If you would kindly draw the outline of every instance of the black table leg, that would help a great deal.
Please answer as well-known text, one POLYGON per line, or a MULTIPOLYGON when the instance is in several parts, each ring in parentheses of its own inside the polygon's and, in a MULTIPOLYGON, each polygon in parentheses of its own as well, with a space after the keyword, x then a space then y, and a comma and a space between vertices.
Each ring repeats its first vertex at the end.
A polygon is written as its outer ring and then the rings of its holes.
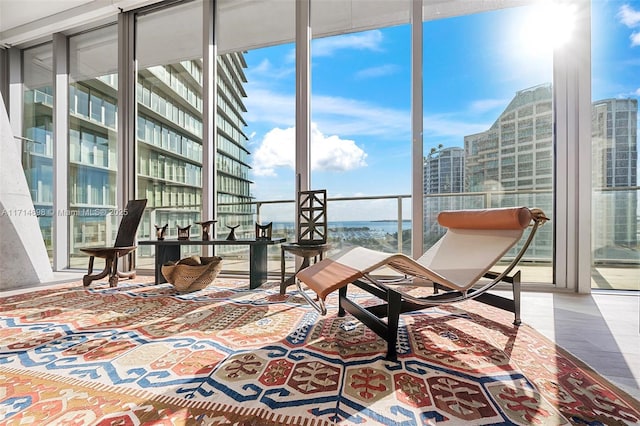
POLYGON ((155 283, 158 284, 167 282, 161 271, 162 265, 170 261, 176 261, 180 260, 180 245, 167 245, 163 244, 156 246, 155 267, 155 283))
POLYGON ((268 274, 267 265, 267 245, 265 244, 250 245, 250 289, 254 289, 260 286, 267 281, 268 274))

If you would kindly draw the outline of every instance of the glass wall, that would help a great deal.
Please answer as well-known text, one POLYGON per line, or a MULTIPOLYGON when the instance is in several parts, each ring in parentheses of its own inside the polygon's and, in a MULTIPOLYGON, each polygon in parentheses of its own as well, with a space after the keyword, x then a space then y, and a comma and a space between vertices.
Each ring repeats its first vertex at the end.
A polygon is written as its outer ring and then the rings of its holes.
MULTIPOLYGON (((215 180, 217 192, 216 208, 217 212, 217 238, 225 239, 232 230, 237 239, 255 238, 255 208, 251 203, 252 199, 251 194, 249 137, 246 131, 247 123, 246 118, 247 108, 245 104, 247 79, 245 72, 247 65, 245 58, 247 52, 224 53, 217 57, 217 149, 216 156, 217 174, 215 180)), ((249 250, 247 246, 220 246, 215 249, 217 254, 225 258, 223 269, 226 271, 240 272, 248 270, 249 250)))
MULTIPOLYGON (((516 206, 539 207, 549 215, 553 213, 553 93, 552 80, 554 39, 545 35, 549 11, 536 6, 501 9, 468 15, 425 21, 423 26, 424 84, 424 175, 425 249, 431 246, 445 231, 437 223, 437 214, 443 210, 516 206)), ((552 282, 553 221, 542 227, 523 261, 523 282, 552 282)), ((504 257, 514 257, 515 248, 504 257)))
MULTIPOLYGON (((443 232, 435 224, 435 213, 447 208, 528 205, 553 213, 555 177, 552 62, 554 43, 570 35, 572 19, 559 10, 546 10, 535 5, 476 12, 483 7, 505 6, 503 2, 457 8, 424 2, 424 168, 425 248, 443 232)), ((354 11, 363 4, 331 2, 332 7, 343 7, 338 20, 327 19, 329 3, 318 2, 313 10, 312 75, 313 132, 312 161, 312 188, 328 188, 330 199, 350 195, 401 195, 410 192, 410 44, 408 16, 398 16, 381 24, 359 21, 354 11)), ((252 235, 253 221, 274 222, 274 229, 286 229, 294 220, 295 173, 294 169, 295 83, 294 8, 292 2, 250 3, 281 20, 264 20, 268 39, 243 20, 245 5, 220 3, 218 76, 217 200, 219 219, 215 235, 225 237, 231 225, 240 225, 242 235, 252 235), (255 218, 253 199, 263 202, 260 216, 255 218), (281 208, 264 200, 284 200, 281 208)), ((139 231, 140 239, 154 236, 154 225, 169 224, 169 237, 176 237, 178 226, 192 225, 192 237, 198 236, 202 193, 202 3, 190 2, 136 15, 137 107, 136 196, 149 198, 149 207, 139 231)), ((636 282, 625 273, 637 273, 639 261, 637 111, 638 1, 592 2, 593 222, 593 286, 604 288, 627 288, 636 282)), ((113 207, 117 132, 115 63, 117 43, 114 26, 70 37, 69 185, 70 245, 72 259, 81 245, 111 241, 117 218, 80 219, 82 209, 113 207), (89 57, 92 51, 109 53, 89 57)), ((47 245, 51 254, 53 129, 52 48, 50 43, 22 50, 24 91, 23 158, 25 172, 47 245)), ((552 281, 553 230, 557 223, 552 216, 525 258, 534 275, 525 274, 525 281, 552 281)), ((396 219, 396 202, 386 200, 375 206, 358 199, 358 207, 338 201, 329 213, 332 221, 362 212, 377 221, 396 219)))
POLYGON ((113 215, 116 209, 117 139, 117 99, 118 95, 117 62, 117 25, 112 25, 101 29, 70 37, 69 42, 70 61, 69 96, 69 226, 70 256, 69 263, 71 267, 86 267, 86 261, 80 249, 89 246, 107 246, 113 244, 120 217, 113 215))
MULTIPOLYGON (((313 189, 327 189, 329 197, 360 197, 411 194, 412 169, 411 120, 411 26, 407 24, 312 39, 311 52, 312 65, 311 106, 312 113, 311 148, 311 180, 313 189)), ((354 246, 362 246, 393 253, 398 252, 400 239, 403 253, 411 255, 411 241, 410 202, 403 210, 407 219, 400 224, 403 233, 398 230, 398 199, 368 200, 363 198, 356 201, 331 201, 328 207, 330 254, 354 246)), ((328 25, 322 20, 323 12, 322 7, 312 8, 312 21, 322 29, 328 25)), ((357 22, 356 8, 350 18, 357 22)))
MULTIPOLYGON (((137 155, 136 162, 137 186, 137 198, 147 198, 147 207, 138 231, 138 238, 145 239, 155 235, 154 225, 163 226, 168 223, 167 238, 177 238, 178 227, 184 228, 189 226, 192 237, 200 236, 199 226, 194 223, 200 221, 202 198, 202 137, 203 133, 202 118, 202 5, 199 1, 136 16, 136 56, 137 63, 136 88, 137 110, 137 155)), ((138 254, 141 260, 152 255, 149 247, 141 247, 138 254)))
MULTIPOLYGON (((232 129, 231 133, 218 126, 218 198, 219 238, 225 238, 229 232, 228 226, 239 226, 235 231, 238 238, 255 238, 255 223, 272 224, 272 237, 293 237, 294 203, 270 203, 257 205, 254 201, 293 200, 295 196, 295 108, 296 102, 294 24, 294 2, 256 3, 218 3, 219 22, 218 95, 218 112, 220 121, 229 121, 226 127, 232 129), (263 21, 258 28, 255 24, 256 10, 263 21)), ((225 255, 224 270, 237 272, 247 271, 249 251, 246 246, 221 246, 215 250, 225 255)), ((269 273, 280 272, 280 246, 268 246, 269 273)))
POLYGON ((22 161, 27 181, 50 260, 53 260, 52 235, 53 203, 53 95, 53 71, 52 44, 48 43, 40 46, 23 50, 23 76, 24 80, 23 105, 23 120, 22 161))
POLYGON ((217 152, 216 156, 217 168, 216 184, 218 196, 216 202, 219 237, 225 238, 230 228, 234 228, 237 238, 253 238, 254 234, 254 208, 249 204, 252 200, 250 189, 250 153, 248 148, 249 138, 245 129, 247 125, 245 116, 247 109, 245 102, 246 95, 245 88, 246 81, 245 70, 247 66, 244 52, 220 54, 217 59, 217 99, 216 106, 218 111, 217 124, 217 152))
POLYGON ((640 49, 640 0, 627 1, 614 0, 608 2, 592 1, 592 130, 593 175, 592 262, 592 288, 605 289, 640 290, 640 249, 639 245, 640 219, 638 175, 638 99, 640 95, 640 65, 637 61, 640 49))

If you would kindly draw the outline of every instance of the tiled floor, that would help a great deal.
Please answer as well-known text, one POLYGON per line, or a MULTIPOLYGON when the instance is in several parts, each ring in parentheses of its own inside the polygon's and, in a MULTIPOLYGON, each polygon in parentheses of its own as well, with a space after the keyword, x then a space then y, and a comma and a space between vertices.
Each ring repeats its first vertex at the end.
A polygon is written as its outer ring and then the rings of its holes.
MULTIPOLYGON (((541 292, 524 292, 522 300, 522 320, 562 347, 581 359, 593 368, 636 398, 640 400, 640 294, 636 292, 596 292, 589 295, 541 292)), ((83 273, 75 272, 56 273, 55 282, 76 281, 81 279, 83 273)), ((9 292, 0 292, 0 296, 29 290, 23 289, 9 292)))

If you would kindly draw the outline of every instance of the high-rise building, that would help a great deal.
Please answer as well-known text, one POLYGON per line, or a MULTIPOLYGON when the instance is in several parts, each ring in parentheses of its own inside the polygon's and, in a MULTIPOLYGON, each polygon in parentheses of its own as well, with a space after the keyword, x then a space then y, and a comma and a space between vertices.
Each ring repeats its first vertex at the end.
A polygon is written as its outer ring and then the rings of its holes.
POLYGON ((603 219, 598 221, 598 226, 594 227, 592 235, 592 245, 594 249, 594 262, 612 259, 633 259, 633 253, 629 250, 638 246, 638 232, 637 223, 638 207, 637 190, 630 189, 637 185, 638 154, 637 145, 637 122, 638 104, 636 99, 605 99, 593 103, 592 114, 592 128, 594 208, 595 215, 603 219), (630 251, 627 255, 623 251, 630 251))
MULTIPOLYGON (((465 189, 469 192, 483 193, 484 205, 488 207, 498 207, 520 205, 540 208, 547 212, 553 211, 553 146, 552 117, 552 84, 544 84, 519 91, 488 131, 464 137, 466 164, 465 189)), ((550 258, 552 254, 552 226, 542 228, 536 238, 536 242, 529 250, 530 257, 550 258)))
MULTIPOLYGON (((553 211, 552 84, 544 84, 517 92, 514 98, 489 130, 465 137, 465 188, 467 192, 481 192, 486 194, 487 204, 493 207, 520 205, 540 207, 545 211, 553 211)), ((637 248, 637 191, 628 188, 637 185, 637 99, 608 99, 592 103, 592 141, 594 164, 593 176, 594 194, 594 214, 604 219, 593 225, 592 240, 596 260, 610 257, 618 259, 625 257, 620 247, 637 248)), ((550 255, 552 237, 549 229, 542 229, 531 254, 550 255)))
MULTIPOLYGON (((116 209, 117 150, 117 116, 118 82, 116 73, 86 76, 71 66, 69 92, 69 178, 68 209, 63 212, 52 212, 53 188, 52 170, 55 153, 52 142, 52 123, 53 107, 50 44, 26 53, 27 61, 42 64, 40 77, 25 76, 25 97, 24 132, 26 136, 23 163, 47 246, 51 247, 51 221, 53 214, 69 215, 70 266, 75 266, 74 258, 82 255, 79 249, 86 246, 110 244, 114 241, 118 216, 108 214, 116 209)), ((153 66, 139 70, 136 87, 137 105, 137 141, 136 150, 137 198, 148 198, 145 215, 138 231, 138 238, 153 236, 154 225, 169 224, 169 235, 177 235, 177 225, 192 225, 191 234, 200 236, 200 229, 194 222, 212 218, 201 218, 203 149, 202 106, 202 60, 184 60, 177 63, 153 66)), ((218 122, 218 138, 216 142, 216 174, 217 203, 236 203, 231 207, 218 208, 218 228, 224 230, 227 224, 253 229, 253 215, 249 204, 241 205, 251 201, 247 141, 243 116, 246 109, 243 102, 246 63, 241 52, 218 56, 218 122)), ((80 259, 76 265, 84 267, 86 261, 80 259)), ((137 253, 144 256, 145 247, 137 253)))
POLYGON ((443 148, 438 149, 434 148, 424 160, 424 194, 457 193, 464 191, 464 166, 465 162, 463 149, 458 147, 451 147, 443 148))
POLYGON ((464 178, 465 160, 464 149, 457 147, 449 147, 445 148, 440 145, 438 148, 432 148, 430 153, 424 159, 423 171, 425 230, 424 241, 428 247, 444 234, 444 230, 437 226, 437 217, 440 211, 464 208, 466 200, 462 197, 451 196, 451 194, 464 192, 464 178))
POLYGON ((550 84, 545 84, 519 91, 488 131, 464 137, 466 157, 466 190, 471 192, 486 191, 512 191, 551 190, 553 182, 552 145, 553 141, 552 130, 552 89, 550 84))

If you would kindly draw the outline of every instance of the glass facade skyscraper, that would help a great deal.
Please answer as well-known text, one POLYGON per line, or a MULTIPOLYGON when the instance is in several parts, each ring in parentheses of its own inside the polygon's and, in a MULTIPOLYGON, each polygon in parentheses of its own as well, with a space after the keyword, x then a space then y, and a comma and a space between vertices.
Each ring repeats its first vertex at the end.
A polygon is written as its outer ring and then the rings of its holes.
POLYGON ((600 218, 592 233, 592 243, 594 250, 594 262, 608 262, 614 259, 621 261, 637 261, 637 251, 632 250, 638 246, 638 206, 637 191, 629 189, 637 185, 637 121, 638 105, 636 99, 606 99, 593 102, 592 115, 593 178, 593 199, 594 209, 600 218))
MULTIPOLYGON (((464 137, 466 159, 466 190, 471 192, 488 191, 512 191, 551 190, 553 181, 552 146, 552 89, 550 83, 519 91, 488 131, 464 137)), ((526 205, 537 205, 535 197, 526 205)), ((551 204, 547 204, 547 209, 551 209, 551 204)))
MULTIPOLYGON (((118 82, 115 63, 94 72, 88 72, 80 51, 98 39, 103 43, 115 42, 115 30, 99 29, 95 33, 70 38, 71 52, 69 93, 68 182, 68 210, 53 212, 53 161, 55 154, 52 139, 53 96, 52 83, 51 44, 25 51, 28 73, 25 78, 23 164, 47 247, 51 251, 52 218, 54 214, 67 216, 69 221, 70 266, 86 267, 86 262, 79 248, 113 243, 118 222, 116 188, 118 169, 117 133, 118 129, 117 116, 118 82)), ((176 224, 192 224, 200 219, 202 188, 202 61, 198 59, 149 67, 139 73, 136 87, 137 109, 137 150, 136 154, 137 198, 148 198, 147 210, 138 232, 138 238, 143 239, 153 236, 154 225, 169 224, 169 236, 177 234, 176 224)), ((218 227, 230 224, 253 228, 253 212, 247 202, 251 201, 247 141, 243 113, 247 111, 243 102, 246 64, 242 53, 230 53, 218 56, 218 137, 216 150, 217 172, 217 202, 236 205, 218 209, 218 227)), ((200 235, 199 225, 191 228, 192 235, 200 235)), ((145 256, 143 248, 139 254, 145 256)))
POLYGON ((424 164, 424 176, 425 194, 458 193, 464 191, 464 174, 465 158, 463 149, 456 147, 433 149, 425 159, 424 164))

